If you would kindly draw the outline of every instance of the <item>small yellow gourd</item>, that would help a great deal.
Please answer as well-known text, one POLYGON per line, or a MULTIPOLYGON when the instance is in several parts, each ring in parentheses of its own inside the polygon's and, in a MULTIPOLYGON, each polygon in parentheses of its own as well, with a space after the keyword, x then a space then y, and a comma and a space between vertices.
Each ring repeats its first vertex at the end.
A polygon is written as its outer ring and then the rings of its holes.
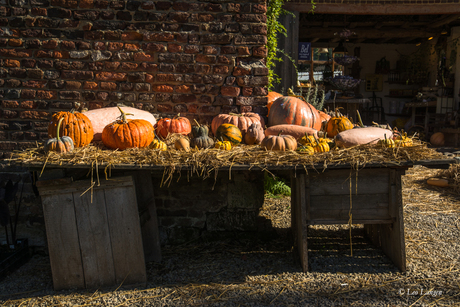
POLYGON ((215 148, 222 150, 231 150, 232 146, 232 143, 229 141, 219 141, 215 143, 215 148))
POLYGON ((316 143, 313 147, 315 152, 321 153, 330 151, 330 147, 328 143, 324 142, 319 142, 319 141, 315 136, 315 141, 316 143))
POLYGON ((304 154, 312 155, 316 152, 315 151, 314 147, 313 147, 309 145, 303 145, 299 147, 298 150, 299 153, 304 154))
POLYGON ((384 139, 379 140, 378 143, 381 147, 388 148, 394 148, 395 146, 395 141, 393 139, 389 138, 386 137, 386 133, 384 136, 384 139))
POLYGON ((166 143, 157 139, 154 139, 152 143, 151 143, 149 147, 152 149, 158 149, 162 151, 166 151, 167 150, 167 146, 166 143))

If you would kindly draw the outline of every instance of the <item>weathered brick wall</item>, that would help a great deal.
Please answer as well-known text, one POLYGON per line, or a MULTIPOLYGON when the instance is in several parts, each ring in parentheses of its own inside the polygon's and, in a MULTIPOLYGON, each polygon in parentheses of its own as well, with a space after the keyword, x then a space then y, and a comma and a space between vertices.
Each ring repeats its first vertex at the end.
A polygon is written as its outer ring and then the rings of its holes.
POLYGON ((36 142, 47 139, 47 125, 52 113, 59 110, 78 110, 99 108, 120 103, 149 111, 160 116, 171 116, 178 113, 191 119, 196 119, 203 123, 210 123, 213 116, 222 113, 250 111, 265 115, 267 75, 268 71, 264 64, 266 53, 266 0, 193 1, 26 0, 0 0, 0 151, 3 158, 8 151, 34 146, 36 142))

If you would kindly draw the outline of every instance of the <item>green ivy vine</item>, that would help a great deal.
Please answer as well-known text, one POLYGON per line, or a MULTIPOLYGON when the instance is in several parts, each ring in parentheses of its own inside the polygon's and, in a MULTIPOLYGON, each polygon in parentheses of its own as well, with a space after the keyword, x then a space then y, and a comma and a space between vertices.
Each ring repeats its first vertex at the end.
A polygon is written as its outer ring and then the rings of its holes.
MULTIPOLYGON (((296 68, 294 59, 290 58, 284 51, 278 48, 278 35, 281 34, 287 37, 287 29, 278 21, 280 16, 288 14, 295 16, 293 13, 283 9, 284 3, 290 0, 269 0, 267 10, 267 54, 266 65, 269 71, 269 83, 268 88, 273 90, 274 84, 281 82, 281 77, 277 75, 274 71, 277 62, 282 62, 283 60, 282 56, 287 56, 296 68)), ((311 1, 312 7, 310 13, 313 13, 316 6, 314 0, 311 1)))

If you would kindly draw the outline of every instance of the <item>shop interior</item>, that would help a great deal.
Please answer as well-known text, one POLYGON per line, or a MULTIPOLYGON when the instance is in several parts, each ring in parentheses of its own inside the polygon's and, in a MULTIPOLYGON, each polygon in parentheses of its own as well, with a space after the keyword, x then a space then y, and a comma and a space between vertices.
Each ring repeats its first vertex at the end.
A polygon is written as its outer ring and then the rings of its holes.
POLYGON ((316 91, 324 95, 324 107, 330 111, 338 107, 353 120, 357 121, 357 109, 365 124, 387 124, 412 134, 417 133, 421 139, 426 139, 439 130, 450 134, 454 146, 460 145, 457 140, 459 128, 460 65, 458 45, 460 46, 460 15, 342 15, 301 13, 299 17, 298 48, 296 72, 297 78, 296 91, 304 95, 310 91, 316 91))

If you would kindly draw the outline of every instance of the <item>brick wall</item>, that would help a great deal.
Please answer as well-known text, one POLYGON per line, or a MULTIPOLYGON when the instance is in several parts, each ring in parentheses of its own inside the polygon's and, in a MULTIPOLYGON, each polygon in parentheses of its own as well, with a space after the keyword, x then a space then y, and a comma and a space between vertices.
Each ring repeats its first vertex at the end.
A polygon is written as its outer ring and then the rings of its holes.
POLYGON ((265 116, 268 78, 268 71, 264 64, 266 53, 266 0, 228 1, 146 1, 72 0, 0 0, 0 158, 10 151, 35 146, 36 142, 47 139, 47 127, 50 115, 56 111, 94 109, 121 103, 151 112, 160 116, 171 116, 178 113, 191 119, 196 119, 202 123, 210 123, 213 116, 220 113, 239 112, 255 112, 265 116))

